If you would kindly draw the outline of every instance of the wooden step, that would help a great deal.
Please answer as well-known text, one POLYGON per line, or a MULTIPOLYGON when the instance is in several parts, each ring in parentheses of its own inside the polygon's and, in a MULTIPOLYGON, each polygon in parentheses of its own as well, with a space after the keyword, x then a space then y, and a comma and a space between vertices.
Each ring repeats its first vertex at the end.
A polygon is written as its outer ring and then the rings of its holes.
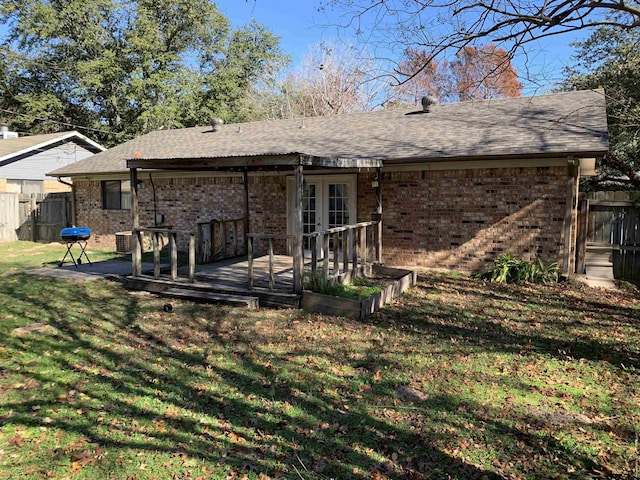
POLYGON ((211 292, 198 290, 194 290, 171 287, 159 293, 160 295, 170 297, 204 302, 244 307, 251 309, 259 308, 259 299, 254 297, 211 292))
POLYGON ((128 276, 125 279, 125 287, 132 290, 141 290, 161 294, 170 288, 195 292, 243 297, 251 297, 259 299, 259 306, 263 307, 282 308, 300 308, 301 296, 292 293, 273 291, 263 288, 255 288, 251 290, 235 288, 222 285, 215 285, 205 282, 197 282, 191 283, 167 280, 168 279, 156 279, 151 276, 142 275, 138 277, 128 276))

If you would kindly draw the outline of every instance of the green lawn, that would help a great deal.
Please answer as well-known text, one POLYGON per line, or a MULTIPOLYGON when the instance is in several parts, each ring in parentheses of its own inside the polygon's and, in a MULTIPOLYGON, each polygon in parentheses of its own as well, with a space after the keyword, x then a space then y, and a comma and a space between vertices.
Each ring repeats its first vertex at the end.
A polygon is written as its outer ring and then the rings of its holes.
POLYGON ((293 310, 246 310, 173 301, 173 312, 163 312, 164 300, 151 295, 129 293, 117 282, 66 283, 17 274, 0 278, 0 478, 157 479, 173 478, 410 479, 530 479, 639 478, 638 442, 640 431, 640 303, 637 291, 610 293, 567 284, 555 286, 496 286, 461 275, 423 274, 417 287, 365 323, 293 310))
MULTIPOLYGON (((3 253, 0 256, 0 273, 11 272, 15 272, 27 269, 39 268, 47 266, 57 266, 64 256, 67 250, 66 244, 57 242, 49 243, 37 243, 25 241, 8 242, 0 244, 0 251, 3 253)), ((87 248, 86 252, 92 262, 114 258, 123 258, 125 257, 111 250, 87 248)), ((76 258, 80 255, 80 251, 78 246, 73 246, 72 252, 76 258)), ((65 260, 71 262, 70 256, 65 260)))

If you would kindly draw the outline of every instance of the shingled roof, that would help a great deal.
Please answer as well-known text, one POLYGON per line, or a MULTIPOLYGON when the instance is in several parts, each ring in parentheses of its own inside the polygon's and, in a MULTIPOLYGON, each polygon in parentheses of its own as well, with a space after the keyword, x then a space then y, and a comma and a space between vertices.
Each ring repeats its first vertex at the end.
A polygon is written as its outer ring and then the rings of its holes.
POLYGON ((414 108, 408 110, 396 109, 322 117, 286 119, 222 125, 214 132, 211 126, 155 131, 53 172, 48 175, 59 176, 122 172, 127 169, 127 160, 141 160, 152 166, 155 161, 175 160, 176 165, 202 164, 198 160, 209 159, 209 165, 223 168, 231 158, 260 159, 297 155, 328 159, 381 160, 384 164, 421 161, 467 160, 493 158, 527 158, 577 156, 603 156, 609 148, 604 91, 590 90, 525 97, 434 105, 428 113, 414 108))
POLYGON ((100 152, 105 151, 104 147, 81 134, 76 131, 68 131, 45 134, 40 134, 0 140, 0 163, 8 163, 12 161, 17 160, 36 151, 46 148, 50 148, 58 144, 74 141, 83 144, 87 150, 94 152, 100 152))

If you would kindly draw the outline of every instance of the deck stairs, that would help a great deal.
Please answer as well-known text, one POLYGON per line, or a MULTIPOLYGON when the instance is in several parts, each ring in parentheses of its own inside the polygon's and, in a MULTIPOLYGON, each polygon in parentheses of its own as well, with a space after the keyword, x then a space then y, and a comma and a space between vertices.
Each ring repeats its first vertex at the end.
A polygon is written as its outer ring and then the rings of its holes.
POLYGON ((229 286, 212 284, 208 282, 179 282, 163 279, 157 279, 150 276, 143 276, 137 277, 129 276, 125 278, 127 289, 148 291, 162 296, 206 303, 210 303, 244 307, 249 308, 265 307, 280 308, 300 308, 301 296, 291 293, 275 291, 258 287, 250 290, 229 286))
POLYGON ((585 264, 586 270, 586 275, 590 285, 605 288, 615 288, 612 257, 613 253, 613 246, 608 244, 588 244, 586 248, 585 264))

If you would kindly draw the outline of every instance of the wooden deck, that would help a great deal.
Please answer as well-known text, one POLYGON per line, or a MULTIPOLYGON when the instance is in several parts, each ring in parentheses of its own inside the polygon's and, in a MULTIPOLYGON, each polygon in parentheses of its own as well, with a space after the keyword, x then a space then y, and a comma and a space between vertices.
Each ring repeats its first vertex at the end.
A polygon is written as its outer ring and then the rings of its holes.
POLYGON ((179 277, 172 281, 169 275, 163 275, 159 278, 154 278, 153 273, 127 277, 127 287, 136 290, 143 290, 175 297, 185 297, 185 290, 193 293, 192 299, 225 303, 222 296, 227 295, 234 298, 242 296, 252 299, 258 299, 259 306, 287 307, 300 308, 300 295, 293 294, 293 257, 282 255, 274 255, 274 271, 275 283, 273 291, 269 289, 269 256, 258 257, 253 259, 254 277, 254 288, 248 289, 248 257, 224 260, 213 263, 196 265, 194 282, 188 282, 189 266, 177 268, 179 277))

